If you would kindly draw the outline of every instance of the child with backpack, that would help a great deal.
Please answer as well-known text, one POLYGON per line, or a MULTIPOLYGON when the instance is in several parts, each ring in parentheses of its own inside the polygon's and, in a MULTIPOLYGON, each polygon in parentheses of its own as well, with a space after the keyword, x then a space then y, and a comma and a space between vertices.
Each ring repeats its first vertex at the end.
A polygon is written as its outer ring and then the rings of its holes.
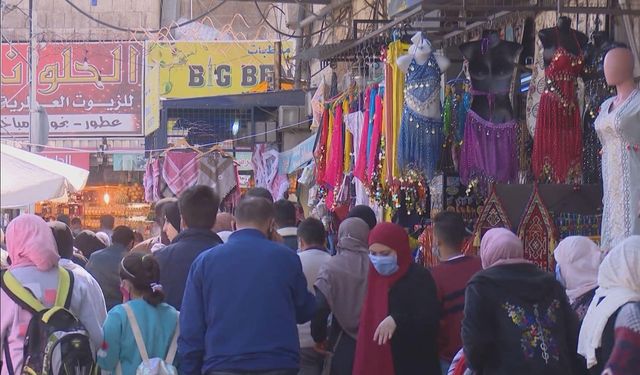
POLYGON ((0 344, 2 348, 2 375, 55 373, 62 374, 89 374, 95 370, 94 353, 102 341, 102 322, 92 305, 83 302, 90 298, 90 290, 81 282, 74 282, 73 274, 58 265, 59 257, 54 237, 51 230, 41 217, 24 213, 11 221, 7 229, 6 240, 11 266, 1 274, 2 288, 0 295, 0 344))
POLYGON ((123 297, 123 304, 116 306, 109 311, 104 326, 104 343, 98 352, 97 363, 102 370, 117 374, 131 375, 136 374, 177 374, 174 362, 177 346, 177 338, 179 334, 178 313, 174 308, 163 302, 165 297, 162 287, 159 283, 160 273, 158 262, 151 254, 131 253, 122 259, 120 266, 121 290, 123 297))

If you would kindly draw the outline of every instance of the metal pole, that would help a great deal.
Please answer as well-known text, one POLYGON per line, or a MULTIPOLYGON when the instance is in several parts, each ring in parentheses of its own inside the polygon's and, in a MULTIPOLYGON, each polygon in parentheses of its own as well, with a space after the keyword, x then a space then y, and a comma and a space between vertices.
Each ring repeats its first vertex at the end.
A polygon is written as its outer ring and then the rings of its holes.
MULTIPOLYGON (((302 71, 301 73, 302 63, 300 58, 296 58, 295 62, 294 83, 294 88, 297 89, 301 88, 301 83, 302 71)), ((303 33, 303 29, 299 28, 295 31, 296 36, 296 56, 299 56, 303 49, 304 40, 303 33)), ((298 24, 304 19, 306 9, 304 4, 299 4, 298 9, 298 24)))
POLYGON ((274 60, 274 91, 281 91, 281 81, 282 59, 282 43, 279 41, 275 42, 274 60))
MULTIPOLYGON (((37 49, 37 38, 35 30, 37 26, 37 11, 34 5, 34 0, 29 0, 29 47, 30 51, 29 58, 29 73, 30 78, 29 87, 29 102, 30 124, 30 143, 34 143, 35 137, 38 131, 37 127, 42 125, 38 123, 38 109, 36 96, 37 92, 37 71, 38 57, 36 49, 37 49)), ((37 147, 30 145, 30 150, 34 151, 37 147)))

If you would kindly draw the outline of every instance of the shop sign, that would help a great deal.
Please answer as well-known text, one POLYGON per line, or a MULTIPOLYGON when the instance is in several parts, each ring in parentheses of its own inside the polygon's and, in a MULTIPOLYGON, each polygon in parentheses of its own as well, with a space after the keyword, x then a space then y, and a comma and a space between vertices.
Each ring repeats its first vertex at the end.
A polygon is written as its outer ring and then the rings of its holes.
MULTIPOLYGON (((50 137, 89 136, 122 136, 143 134, 142 113, 142 47, 139 43, 119 42, 95 43, 42 43, 38 45, 37 103, 48 113, 50 137)), ((1 45, 1 63, 0 118, 3 135, 25 136, 29 135, 29 94, 28 43, 14 43, 1 45)))
POLYGON ((39 154, 46 157, 60 162, 78 167, 86 170, 90 170, 90 153, 88 152, 68 151, 68 152, 51 149, 45 149, 39 154))
POLYGON ((313 160, 313 151, 317 134, 314 134, 293 148, 279 154, 278 165, 278 172, 281 174, 290 174, 302 167, 313 160))
POLYGON ((253 171, 252 156, 252 152, 236 152, 235 155, 235 160, 238 164, 238 171, 253 171))
POLYGON ((240 187, 243 189, 247 189, 251 187, 251 175, 240 174, 238 175, 239 179, 240 187))
MULTIPOLYGON (((159 106, 160 98, 187 98, 247 93, 261 82, 266 81, 273 71, 275 50, 273 41, 244 42, 240 41, 216 41, 214 42, 177 42, 169 43, 147 42, 145 61, 145 131, 147 135, 159 128, 159 106)), ((283 61, 293 53, 293 43, 285 40, 282 44, 283 61)))

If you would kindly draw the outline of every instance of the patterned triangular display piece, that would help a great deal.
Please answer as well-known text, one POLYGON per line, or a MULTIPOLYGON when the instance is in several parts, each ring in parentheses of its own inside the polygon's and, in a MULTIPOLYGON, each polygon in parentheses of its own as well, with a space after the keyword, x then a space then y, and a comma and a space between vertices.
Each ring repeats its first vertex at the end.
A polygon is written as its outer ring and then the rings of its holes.
POLYGON ((558 233, 552 217, 540 196, 537 185, 535 185, 533 192, 522 218, 521 222, 518 228, 518 235, 523 242, 525 259, 534 263, 543 270, 549 271, 553 271, 555 267, 553 258, 553 254, 558 233))
POLYGON ((503 205, 496 192, 495 185, 492 185, 490 194, 486 201, 475 227, 474 234, 474 241, 465 250, 465 255, 478 255, 478 251, 480 247, 480 242, 485 233, 489 230, 495 228, 506 228, 511 230, 511 224, 503 205))

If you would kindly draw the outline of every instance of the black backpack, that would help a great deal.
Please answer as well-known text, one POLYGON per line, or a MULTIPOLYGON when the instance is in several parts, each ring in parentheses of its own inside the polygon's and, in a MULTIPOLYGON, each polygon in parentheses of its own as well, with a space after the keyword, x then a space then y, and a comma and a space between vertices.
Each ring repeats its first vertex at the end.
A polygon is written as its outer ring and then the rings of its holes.
MULTIPOLYGON (((8 271, 2 271, 2 288, 13 301, 33 315, 29 323, 25 336, 23 356, 25 362, 20 374, 27 375, 38 375, 42 374, 59 375, 90 375, 96 372, 97 368, 91 347, 91 342, 87 331, 81 322, 69 310, 74 279, 73 274, 62 267, 58 267, 58 284, 55 303, 53 307, 47 308, 8 271)), ((14 375, 12 363, 6 363, 10 375, 14 375)), ((5 354, 9 351, 5 342, 5 354)))

